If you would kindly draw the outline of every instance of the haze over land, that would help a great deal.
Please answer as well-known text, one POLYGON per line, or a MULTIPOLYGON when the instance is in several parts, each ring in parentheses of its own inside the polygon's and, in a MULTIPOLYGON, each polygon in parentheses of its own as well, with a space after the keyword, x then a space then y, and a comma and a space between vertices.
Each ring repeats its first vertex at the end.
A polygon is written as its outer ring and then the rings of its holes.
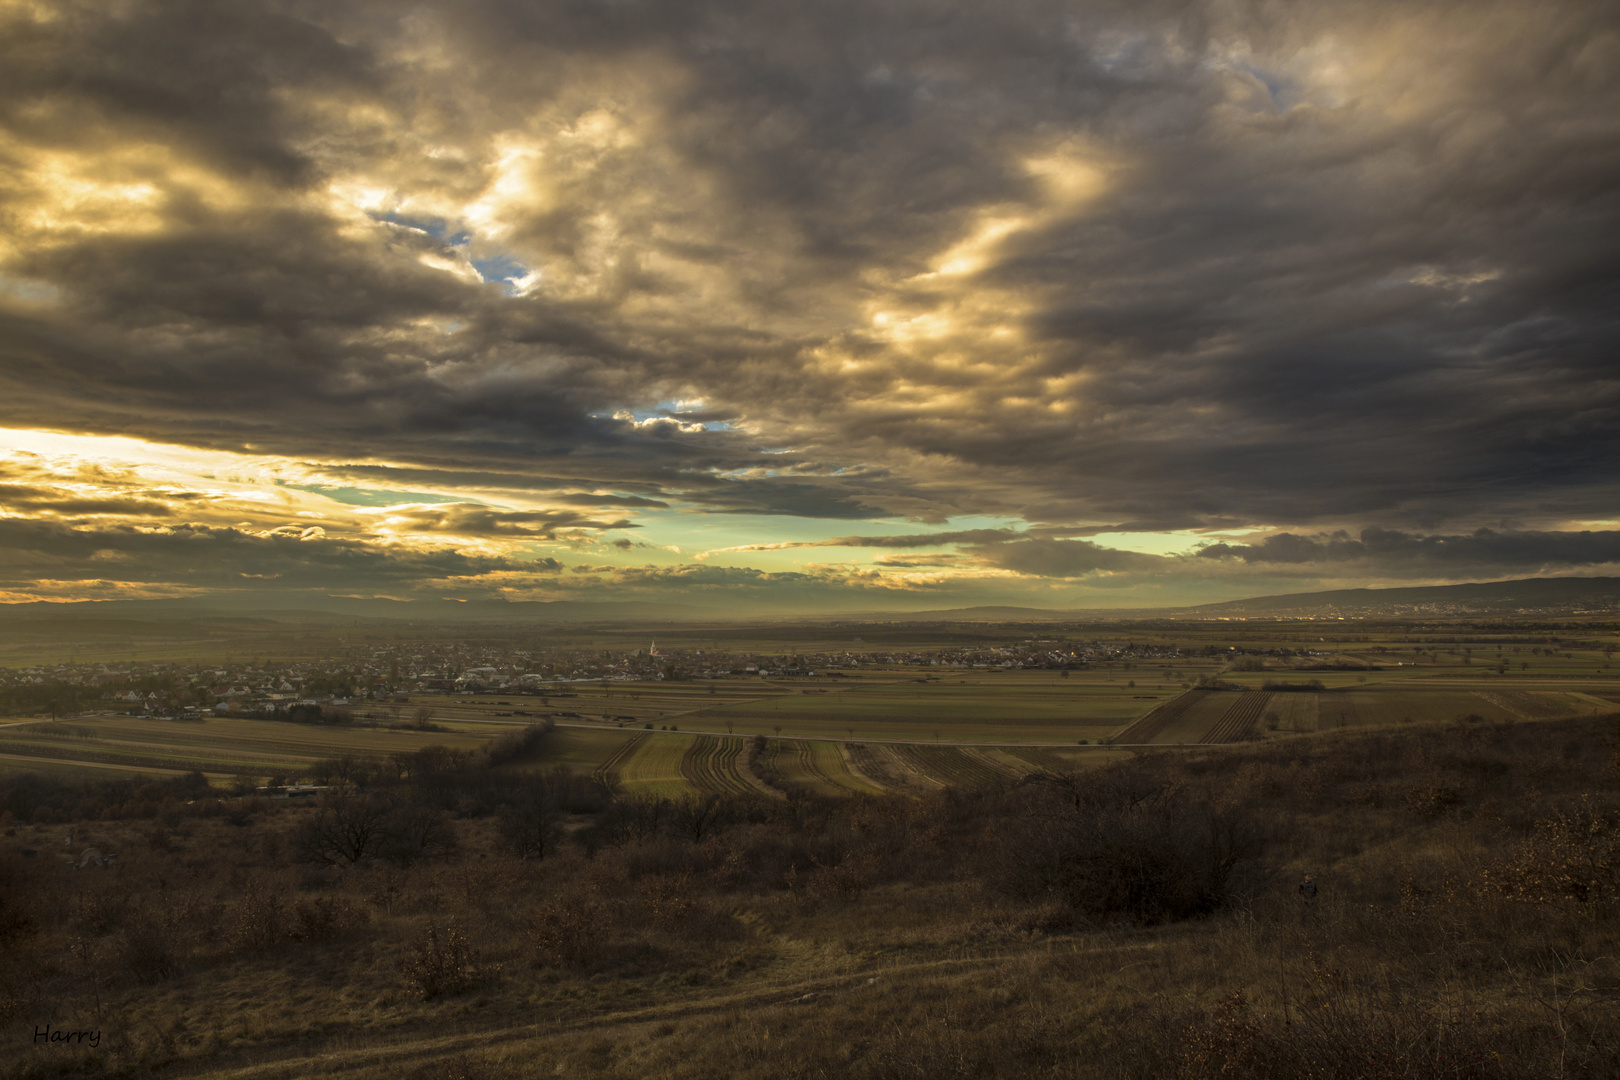
POLYGON ((0 600, 184 598, 276 607, 330 597, 626 603, 747 613, 935 610, 999 604, 1053 610, 1172 607, 1313 590, 1620 574, 1616 268, 1620 266, 1620 24, 1611 5, 1056 4, 946 8, 930 4, 317 4, 0 4, 0 600))

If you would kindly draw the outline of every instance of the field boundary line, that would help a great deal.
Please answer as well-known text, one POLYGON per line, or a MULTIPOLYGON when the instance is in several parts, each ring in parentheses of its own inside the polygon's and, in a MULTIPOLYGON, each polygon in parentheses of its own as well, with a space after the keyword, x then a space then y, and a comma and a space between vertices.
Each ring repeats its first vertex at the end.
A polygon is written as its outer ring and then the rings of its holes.
POLYGON ((1149 743, 1196 704, 1214 691, 1196 686, 1161 704, 1122 728, 1110 739, 1110 745, 1143 745, 1149 743))
MULTIPOLYGON (((1021 742, 978 740, 955 740, 936 742, 930 739, 911 739, 880 737, 857 737, 852 739, 846 736, 822 735, 782 736, 803 741, 907 746, 912 745, 930 745, 963 747, 1042 748, 1054 748, 1103 750, 1109 748, 1105 743, 1078 744, 1072 740, 1021 742)), ((747 740, 761 734, 772 740, 775 736, 762 731, 745 733, 691 729, 678 733, 714 736, 724 738, 747 740)), ((622 731, 622 727, 611 724, 558 722, 556 727, 600 731, 622 731)))
POLYGON ((216 779, 234 779, 239 773, 211 773, 196 769, 180 769, 168 767, 116 764, 83 760, 57 759, 34 755, 18 755, 0 752, 0 760, 36 763, 79 768, 92 768, 116 770, 130 772, 182 776, 194 772, 203 772, 203 775, 216 779))
POLYGON ((621 766, 649 736, 645 733, 640 733, 633 736, 618 748, 592 772, 593 778, 612 788, 617 781, 619 770, 621 766))

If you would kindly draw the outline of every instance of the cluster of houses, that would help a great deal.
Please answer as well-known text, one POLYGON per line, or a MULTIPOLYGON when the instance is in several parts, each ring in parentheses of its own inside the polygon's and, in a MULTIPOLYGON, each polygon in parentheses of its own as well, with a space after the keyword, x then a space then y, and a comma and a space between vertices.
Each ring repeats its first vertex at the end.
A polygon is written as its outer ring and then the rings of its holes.
POLYGON ((216 664, 68 664, 0 672, 0 687, 25 683, 54 683, 81 687, 133 714, 187 717, 301 705, 356 706, 413 692, 517 692, 549 690, 570 682, 769 677, 835 678, 863 667, 906 665, 976 669, 1073 668, 1101 662, 1168 660, 1184 655, 1173 645, 1033 638, 1019 643, 896 650, 861 647, 846 650, 775 653, 659 646, 656 642, 630 650, 565 647, 514 648, 464 642, 350 645, 332 659, 216 664))

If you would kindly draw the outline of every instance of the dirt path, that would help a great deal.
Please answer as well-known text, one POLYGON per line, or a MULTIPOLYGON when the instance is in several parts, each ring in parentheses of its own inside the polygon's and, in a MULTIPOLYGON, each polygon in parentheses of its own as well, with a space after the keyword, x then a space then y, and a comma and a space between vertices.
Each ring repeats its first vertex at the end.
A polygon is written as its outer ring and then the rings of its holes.
POLYGON ((422 1037, 380 1036, 371 1045, 355 1046, 356 1034, 335 1034, 328 1049, 311 1053, 306 1045, 280 1048, 260 1047, 251 1053, 260 1060, 250 1065, 181 1067, 172 1076, 216 1076, 225 1080, 278 1080, 316 1076, 328 1080, 361 1069, 401 1075, 423 1063, 499 1044, 510 1054, 516 1047, 588 1031, 629 1027, 705 1015, 800 1004, 811 1006, 830 996, 910 976, 964 973, 1040 954, 1079 955, 1133 953, 1159 948, 1157 941, 1121 942, 1083 947, 1080 942, 1052 942, 997 949, 976 955, 858 968, 844 974, 772 983, 733 990, 695 1001, 685 1000, 542 1023, 464 1030, 454 1034, 422 1037))

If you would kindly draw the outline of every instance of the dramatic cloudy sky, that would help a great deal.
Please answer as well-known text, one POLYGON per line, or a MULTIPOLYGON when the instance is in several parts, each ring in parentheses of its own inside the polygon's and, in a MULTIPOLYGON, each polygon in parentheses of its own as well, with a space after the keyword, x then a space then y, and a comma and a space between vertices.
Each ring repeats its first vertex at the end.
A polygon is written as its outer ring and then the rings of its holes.
POLYGON ((766 611, 1014 603, 1056 607, 1182 603, 1309 588, 1620 572, 1620 12, 1609 2, 1402 3, 951 0, 459 0, 455 4, 273 0, 0 0, 0 600, 312 592, 358 596, 667 599, 766 611))

